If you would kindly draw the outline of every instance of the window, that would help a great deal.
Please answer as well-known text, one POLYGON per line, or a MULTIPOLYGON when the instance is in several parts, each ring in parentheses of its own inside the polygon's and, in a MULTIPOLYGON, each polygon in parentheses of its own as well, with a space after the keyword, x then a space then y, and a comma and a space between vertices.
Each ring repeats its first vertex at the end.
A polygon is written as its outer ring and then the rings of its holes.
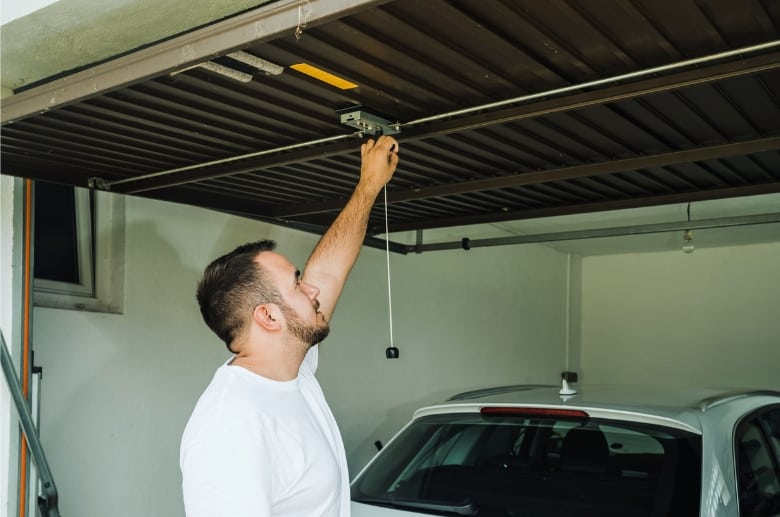
POLYGON ((426 416, 415 421, 389 443, 378 457, 352 483, 352 499, 356 502, 438 515, 475 514, 502 517, 515 515, 527 517, 567 515, 609 517, 640 515, 698 515, 701 473, 701 437, 680 430, 639 423, 593 419, 579 420, 510 416, 484 418, 479 413, 426 416))
POLYGON ((55 293, 89 296, 94 295, 93 282, 93 254, 94 248, 92 244, 93 212, 93 201, 90 191, 53 183, 37 182, 35 186, 34 220, 35 224, 34 246, 35 253, 34 276, 37 290, 55 293))
POLYGON ((737 477, 739 496, 740 516, 754 517, 780 514, 780 407, 750 417, 741 423, 736 434, 737 448, 737 477))
POLYGON ((34 302, 36 306, 93 311, 121 313, 123 309, 124 257, 124 198, 119 195, 51 183, 36 182, 34 198, 34 302))

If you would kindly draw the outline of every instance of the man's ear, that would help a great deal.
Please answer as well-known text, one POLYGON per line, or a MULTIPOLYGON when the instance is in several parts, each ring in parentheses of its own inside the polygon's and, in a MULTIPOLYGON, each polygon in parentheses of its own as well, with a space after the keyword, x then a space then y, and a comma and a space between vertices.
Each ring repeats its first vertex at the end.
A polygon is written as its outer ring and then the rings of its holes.
POLYGON ((253 312, 253 320, 260 326, 269 331, 274 331, 282 328, 282 315, 281 311, 277 305, 272 303, 265 303, 256 306, 253 312))

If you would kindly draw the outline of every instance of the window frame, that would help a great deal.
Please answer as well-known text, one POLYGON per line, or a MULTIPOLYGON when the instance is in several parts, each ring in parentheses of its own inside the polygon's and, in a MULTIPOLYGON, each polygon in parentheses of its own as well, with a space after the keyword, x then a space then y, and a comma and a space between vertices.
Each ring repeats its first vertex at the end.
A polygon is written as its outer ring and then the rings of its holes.
POLYGON ((125 214, 125 197, 120 194, 74 187, 74 193, 76 204, 76 222, 79 256, 78 260, 80 283, 78 284, 35 278, 33 284, 33 305, 39 307, 122 314, 124 310, 125 214))

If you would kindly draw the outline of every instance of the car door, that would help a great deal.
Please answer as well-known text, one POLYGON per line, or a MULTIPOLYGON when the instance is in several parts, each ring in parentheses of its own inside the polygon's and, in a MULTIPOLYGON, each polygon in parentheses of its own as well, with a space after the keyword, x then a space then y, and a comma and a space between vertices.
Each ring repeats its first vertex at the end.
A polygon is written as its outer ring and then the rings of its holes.
POLYGON ((740 517, 761 517, 780 516, 780 406, 772 406, 753 413, 741 421, 737 428, 735 440, 739 510, 740 517))

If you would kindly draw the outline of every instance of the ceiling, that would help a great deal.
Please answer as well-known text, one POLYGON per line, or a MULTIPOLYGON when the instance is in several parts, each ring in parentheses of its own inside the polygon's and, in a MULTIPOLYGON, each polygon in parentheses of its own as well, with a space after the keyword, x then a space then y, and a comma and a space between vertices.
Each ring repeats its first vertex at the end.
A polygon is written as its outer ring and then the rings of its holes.
MULTIPOLYGON (((388 121, 384 131, 400 130, 401 164, 387 191, 388 209, 378 202, 370 219, 370 234, 392 233, 395 252, 421 251, 432 239, 463 247, 511 243, 514 235, 636 225, 657 237, 652 247, 678 246, 677 225, 654 230, 653 223, 723 222, 734 240, 736 224, 762 222, 751 232, 739 231, 744 241, 780 240, 780 2, 770 0, 720 1, 667 0, 521 1, 446 0, 331 1, 332 10, 318 18, 323 2, 279 1, 99 64, 24 85, 3 100, 2 173, 61 182, 201 206, 319 233, 325 230, 347 199, 359 175, 359 143, 374 130, 361 133, 340 121, 340 110, 381 115, 388 121), (208 59, 251 75, 250 82, 241 82, 199 67, 196 42, 211 37, 208 59), (62 101, 54 94, 112 65, 111 86, 88 88, 62 101), (310 64, 356 85, 341 90, 289 67, 301 63, 310 64), (224 55, 240 50, 283 67, 279 75, 267 74, 224 55), (253 28, 261 35, 218 45, 227 25, 253 28), (36 95, 54 104, 22 107, 36 95), (177 60, 160 63, 160 56, 178 49, 177 60), (284 10, 291 23, 270 28, 284 10)), ((575 239, 602 235, 582 232, 575 239)))

